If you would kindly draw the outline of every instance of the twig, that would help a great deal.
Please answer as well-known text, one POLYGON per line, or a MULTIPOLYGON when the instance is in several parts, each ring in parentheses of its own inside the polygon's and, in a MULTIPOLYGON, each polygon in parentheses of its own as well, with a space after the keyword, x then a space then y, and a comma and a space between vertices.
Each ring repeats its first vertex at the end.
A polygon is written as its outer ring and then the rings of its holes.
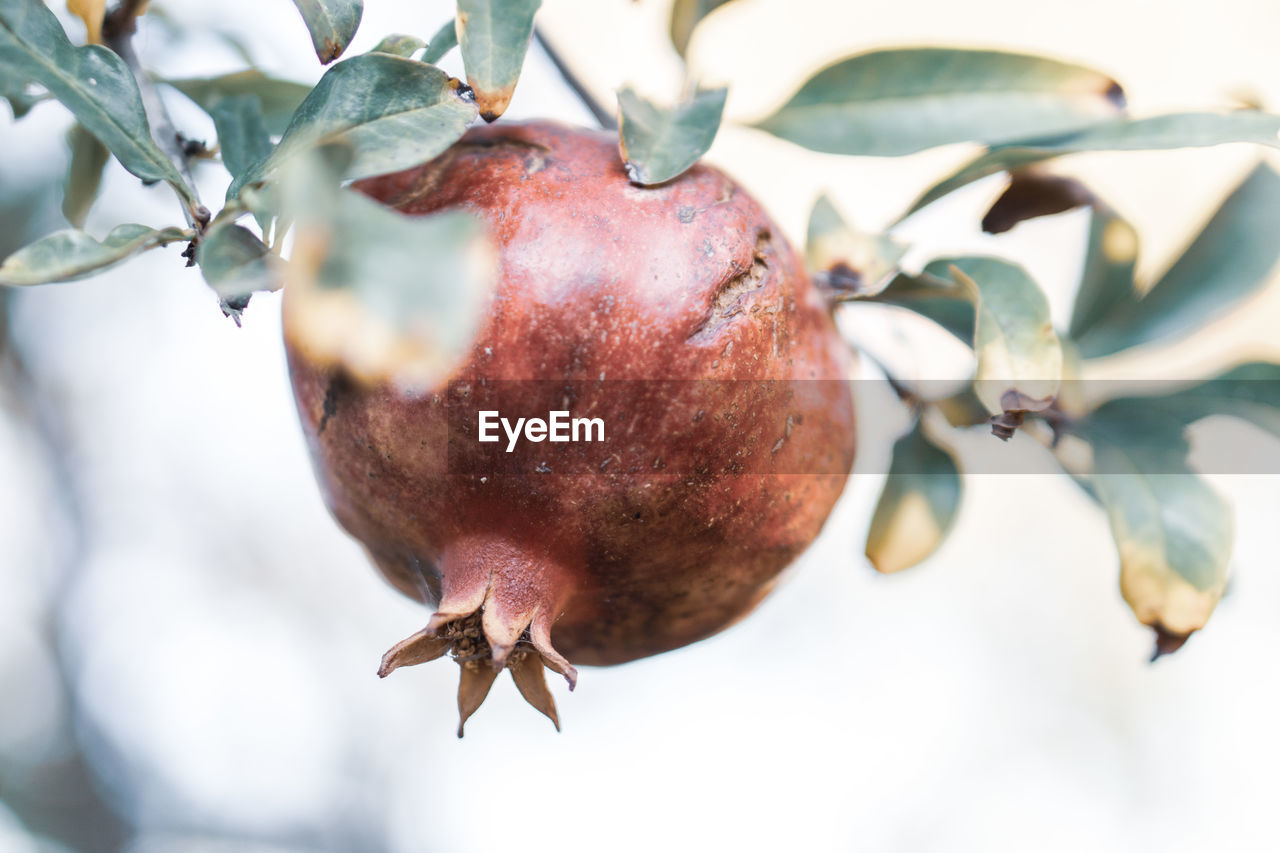
POLYGON ((614 113, 606 108, 585 86, 564 61, 562 57, 547 39, 541 29, 535 27, 533 35, 561 76, 592 115, 601 128, 607 130, 617 130, 617 125, 614 113))
POLYGON ((145 10, 148 0, 121 0, 120 4, 104 17, 102 33, 104 44, 122 58, 131 71, 138 85, 147 119, 156 143, 173 163, 190 189, 195 204, 184 204, 184 211, 188 224, 199 234, 203 233, 211 220, 211 212, 199 200, 194 179, 190 169, 190 160, 180 135, 176 130, 165 106, 153 82, 142 66, 132 45, 132 37, 136 31, 137 17, 145 10))

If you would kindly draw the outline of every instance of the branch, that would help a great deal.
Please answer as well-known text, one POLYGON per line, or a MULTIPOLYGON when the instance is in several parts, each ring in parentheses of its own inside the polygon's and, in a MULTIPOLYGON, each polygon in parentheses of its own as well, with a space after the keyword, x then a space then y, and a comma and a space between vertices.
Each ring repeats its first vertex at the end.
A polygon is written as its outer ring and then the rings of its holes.
POLYGON ((617 130, 617 125, 614 113, 606 108, 585 86, 567 65, 562 57, 546 38, 542 30, 535 26, 534 37, 547 55, 558 72, 588 110, 603 130, 617 130))
POLYGON ((102 35, 104 44, 122 58, 131 71, 137 83, 152 134, 157 144, 173 163, 190 189, 195 202, 194 206, 184 205, 184 211, 188 224, 200 235, 212 219, 210 210, 199 202, 195 182, 190 169, 190 158, 183 143, 153 82, 142 66, 132 45, 132 37, 136 31, 137 17, 145 10, 149 0, 121 0, 120 4, 104 17, 102 35))

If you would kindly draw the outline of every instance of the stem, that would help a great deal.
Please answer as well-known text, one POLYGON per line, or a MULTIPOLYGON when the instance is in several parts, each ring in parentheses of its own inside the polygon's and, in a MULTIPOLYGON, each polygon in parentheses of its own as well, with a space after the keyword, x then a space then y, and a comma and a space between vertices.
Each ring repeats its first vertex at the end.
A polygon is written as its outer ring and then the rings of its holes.
POLYGON ((190 167, 190 161, 166 108, 152 80, 142 67, 132 44, 132 37, 136 31, 137 17, 145 10, 148 0, 121 0, 120 4, 104 17, 102 33, 104 44, 123 59, 135 78, 153 137, 160 148, 174 164, 187 186, 189 197, 184 198, 184 211, 188 224, 199 234, 203 233, 211 219, 211 212, 200 202, 190 167))
POLYGON ((617 130, 617 125, 614 113, 606 108, 585 86, 569 67, 558 52, 547 39, 542 30, 535 26, 534 37, 564 80, 592 115, 601 128, 605 130, 617 130))

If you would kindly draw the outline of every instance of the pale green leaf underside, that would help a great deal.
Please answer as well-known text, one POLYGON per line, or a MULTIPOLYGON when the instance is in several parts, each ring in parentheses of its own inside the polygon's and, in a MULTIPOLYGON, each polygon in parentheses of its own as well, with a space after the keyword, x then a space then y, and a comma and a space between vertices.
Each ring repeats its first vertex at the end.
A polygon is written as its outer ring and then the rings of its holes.
POLYGON ((778 136, 817 151, 840 154, 895 156, 945 144, 968 141, 997 144, 1022 138, 1072 132, 1118 115, 1123 100, 1118 85, 1108 77, 1083 67, 1027 55, 977 50, 922 48, 878 51, 855 56, 825 68, 808 80, 786 105, 756 125, 778 136))
POLYGON ((0 264, 0 285, 24 286, 69 281, 93 275, 115 265, 144 250, 190 238, 190 234, 182 229, 173 227, 158 230, 142 225, 129 224, 117 226, 101 243, 76 228, 54 233, 13 253, 0 264))
POLYGON ((242 226, 228 223, 213 228, 200 242, 197 253, 197 262, 206 281, 224 302, 242 298, 256 291, 276 290, 280 285, 279 261, 259 238, 242 226))
POLYGON ((426 47, 426 42, 415 36, 404 34, 393 34, 384 38, 373 48, 372 52, 388 53, 394 55, 408 58, 418 51, 426 47))
POLYGON ((710 147, 718 131, 727 95, 727 89, 721 88, 697 92, 690 100, 669 108, 662 108, 626 89, 618 92, 620 148, 628 176, 632 182, 643 185, 655 185, 674 179, 693 165, 710 147))

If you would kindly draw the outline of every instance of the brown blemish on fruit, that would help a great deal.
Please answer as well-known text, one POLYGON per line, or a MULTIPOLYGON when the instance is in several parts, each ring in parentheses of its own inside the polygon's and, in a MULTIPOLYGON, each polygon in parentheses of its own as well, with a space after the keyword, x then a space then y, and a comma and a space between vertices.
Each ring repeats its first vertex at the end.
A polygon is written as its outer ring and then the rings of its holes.
POLYGON ((344 372, 335 371, 327 386, 322 406, 322 414, 317 426, 317 435, 322 435, 332 417, 336 414, 339 400, 343 393, 350 388, 351 382, 344 372))
POLYGON ((767 230, 759 230, 756 235, 756 244, 750 265, 746 270, 726 279, 713 295, 707 315, 689 337, 690 341, 711 336, 732 319, 745 313, 744 303, 750 294, 765 287, 772 234, 767 230))

